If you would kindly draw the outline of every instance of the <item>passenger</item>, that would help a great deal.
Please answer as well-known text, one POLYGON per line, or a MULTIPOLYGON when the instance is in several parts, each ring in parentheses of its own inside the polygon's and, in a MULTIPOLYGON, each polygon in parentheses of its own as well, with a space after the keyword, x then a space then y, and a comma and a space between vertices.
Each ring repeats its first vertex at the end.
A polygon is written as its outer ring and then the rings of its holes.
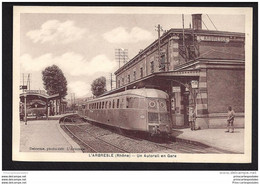
POLYGON ((231 133, 234 133, 234 122, 235 114, 234 109, 233 111, 231 106, 228 107, 228 111, 227 126, 227 131, 224 132, 229 132, 231 130, 230 134, 231 133))

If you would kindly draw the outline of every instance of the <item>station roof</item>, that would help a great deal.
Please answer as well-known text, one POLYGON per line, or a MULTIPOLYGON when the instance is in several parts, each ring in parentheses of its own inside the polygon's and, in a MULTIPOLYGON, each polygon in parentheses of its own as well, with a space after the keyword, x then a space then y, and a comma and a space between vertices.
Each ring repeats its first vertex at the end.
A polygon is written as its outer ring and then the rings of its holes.
POLYGON ((192 70, 188 71, 176 71, 160 72, 156 72, 142 78, 135 81, 133 81, 126 85, 115 89, 107 92, 99 96, 101 97, 109 95, 123 91, 125 91, 128 86, 131 86, 139 83, 146 80, 151 79, 154 77, 169 77, 169 76, 174 78, 183 77, 194 77, 199 76, 199 71, 197 70, 192 70))
POLYGON ((20 97, 21 101, 24 101, 24 97, 26 97, 30 99, 37 99, 46 100, 50 100, 59 98, 59 94, 49 95, 45 93, 41 93, 37 91, 39 90, 34 90, 30 91, 27 91, 23 93, 20 94, 20 97))

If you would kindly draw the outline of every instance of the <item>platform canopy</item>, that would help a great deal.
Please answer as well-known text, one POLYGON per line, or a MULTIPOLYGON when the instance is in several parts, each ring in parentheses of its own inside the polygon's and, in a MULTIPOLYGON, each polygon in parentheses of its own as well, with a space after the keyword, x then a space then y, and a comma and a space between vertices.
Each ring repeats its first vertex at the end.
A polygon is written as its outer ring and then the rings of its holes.
POLYGON ((49 95, 44 91, 42 90, 28 90, 20 94, 20 101, 24 103, 24 99, 26 96, 26 99, 30 100, 34 100, 36 99, 44 101, 48 101, 50 100, 57 99, 59 98, 59 94, 49 95))

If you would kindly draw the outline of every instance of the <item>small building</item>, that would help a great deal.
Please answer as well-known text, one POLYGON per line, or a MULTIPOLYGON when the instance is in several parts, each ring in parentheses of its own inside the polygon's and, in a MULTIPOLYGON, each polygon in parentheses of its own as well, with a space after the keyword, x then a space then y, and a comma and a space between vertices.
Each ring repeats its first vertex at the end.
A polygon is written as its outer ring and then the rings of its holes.
POLYGON ((116 89, 106 94, 111 94, 129 89, 140 88, 153 88, 160 89, 168 93, 170 106, 169 110, 173 126, 188 126, 188 116, 190 107, 195 108, 197 116, 196 123, 196 127, 205 128, 217 128, 226 126, 227 107, 231 105, 236 113, 235 126, 244 127, 245 65, 245 33, 206 30, 202 30, 202 23, 201 14, 196 14, 192 16, 192 28, 186 29, 170 29, 147 47, 142 50, 133 58, 121 67, 115 72, 116 78, 116 89))
POLYGON ((60 98, 59 94, 52 95, 48 95, 45 90, 25 90, 20 95, 20 116, 22 116, 23 117, 19 119, 23 119, 25 116, 25 120, 26 122, 25 110, 27 115, 30 114, 39 114, 42 116, 46 116, 46 118, 49 116, 57 115, 59 114, 66 113, 67 103, 68 102, 61 101, 60 103, 60 98))

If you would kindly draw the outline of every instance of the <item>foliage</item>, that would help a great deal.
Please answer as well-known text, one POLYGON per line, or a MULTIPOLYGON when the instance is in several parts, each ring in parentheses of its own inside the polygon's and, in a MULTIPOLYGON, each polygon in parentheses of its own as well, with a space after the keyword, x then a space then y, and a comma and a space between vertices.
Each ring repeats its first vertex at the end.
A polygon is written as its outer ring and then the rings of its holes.
POLYGON ((106 92, 107 91, 106 86, 106 78, 102 76, 103 77, 100 77, 94 80, 91 85, 91 90, 93 95, 95 96, 99 96, 106 92))
POLYGON ((60 98, 64 98, 67 94, 67 81, 62 71, 58 66, 54 65, 47 67, 42 71, 42 78, 44 87, 47 92, 48 96, 49 95, 59 94, 60 98))

